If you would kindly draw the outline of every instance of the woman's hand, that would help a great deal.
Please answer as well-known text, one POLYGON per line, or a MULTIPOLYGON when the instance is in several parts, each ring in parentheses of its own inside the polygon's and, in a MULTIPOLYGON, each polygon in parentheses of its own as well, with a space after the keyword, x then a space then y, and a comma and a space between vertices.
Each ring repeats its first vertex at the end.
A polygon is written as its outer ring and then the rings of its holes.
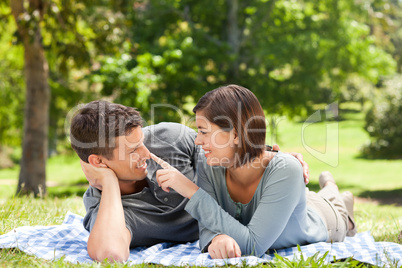
POLYGON ((235 240, 231 237, 227 235, 223 234, 221 234, 216 236, 212 239, 211 243, 208 247, 208 251, 212 259, 219 259, 230 258, 241 257, 241 251, 239 246, 235 240))
MULTIPOLYGON (((307 162, 304 161, 303 158, 302 154, 294 152, 287 153, 297 158, 301 164, 303 169, 303 174, 305 182, 305 184, 308 184, 309 182, 309 167, 307 163, 307 162)), ((272 150, 280 151, 280 149, 278 145, 276 144, 274 144, 272 148, 272 150)))
POLYGON ((92 165, 81 160, 80 159, 80 163, 85 176, 91 186, 96 188, 102 191, 102 188, 104 184, 105 180, 110 179, 108 180, 115 179, 117 182, 117 177, 113 170, 109 168, 105 167, 106 168, 100 167, 96 167, 92 165))
POLYGON ((168 163, 151 153, 152 159, 160 165, 163 169, 157 171, 156 176, 158 184, 164 191, 168 192, 171 190, 168 188, 174 189, 178 193, 184 197, 190 199, 193 195, 199 188, 196 184, 191 181, 181 173, 177 169, 173 167, 168 163))

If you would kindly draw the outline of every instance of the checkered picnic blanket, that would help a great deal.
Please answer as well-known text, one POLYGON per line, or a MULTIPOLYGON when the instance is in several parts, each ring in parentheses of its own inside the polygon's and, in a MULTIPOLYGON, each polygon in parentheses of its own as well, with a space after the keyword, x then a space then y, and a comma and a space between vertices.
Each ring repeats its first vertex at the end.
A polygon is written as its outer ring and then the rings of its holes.
MULTIPOLYGON (((19 227, 5 234, 0 236, 0 248, 17 248, 31 255, 50 260, 61 258, 72 263, 88 263, 92 262, 86 250, 87 241, 89 233, 83 228, 81 216, 68 212, 62 225, 52 226, 29 226, 19 227)), ((342 259, 352 257, 356 260, 378 266, 402 266, 402 245, 389 242, 375 242, 369 232, 358 233, 355 237, 347 237, 343 243, 317 243, 299 247, 301 251, 296 247, 278 250, 276 254, 291 260, 310 257, 318 252, 318 258, 328 252, 327 263, 336 259, 342 259)), ((172 265, 181 266, 208 266, 241 265, 245 264, 252 265, 271 261, 275 256, 274 254, 267 254, 260 258, 249 256, 238 258, 219 260, 212 260, 207 253, 200 253, 198 241, 192 243, 182 244, 162 243, 149 247, 140 247, 131 249, 128 261, 129 265, 148 263, 159 264, 168 266, 172 265)))

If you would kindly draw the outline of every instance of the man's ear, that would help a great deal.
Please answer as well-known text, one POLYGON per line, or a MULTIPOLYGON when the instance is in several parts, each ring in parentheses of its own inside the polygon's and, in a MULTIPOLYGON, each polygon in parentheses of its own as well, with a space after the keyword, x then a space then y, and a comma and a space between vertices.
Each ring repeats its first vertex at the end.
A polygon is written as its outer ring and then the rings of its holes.
POLYGON ((103 158, 100 156, 93 154, 91 154, 88 158, 88 162, 92 165, 96 167, 105 167, 106 169, 107 165, 104 162, 103 158))

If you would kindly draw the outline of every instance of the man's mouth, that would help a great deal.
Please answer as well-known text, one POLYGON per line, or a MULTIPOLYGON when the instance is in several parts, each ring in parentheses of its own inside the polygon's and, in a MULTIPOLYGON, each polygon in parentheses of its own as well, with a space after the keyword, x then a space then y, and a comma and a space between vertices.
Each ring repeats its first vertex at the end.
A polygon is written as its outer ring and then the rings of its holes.
POLYGON ((137 168, 144 168, 148 165, 147 164, 145 161, 142 165, 138 165, 137 168))

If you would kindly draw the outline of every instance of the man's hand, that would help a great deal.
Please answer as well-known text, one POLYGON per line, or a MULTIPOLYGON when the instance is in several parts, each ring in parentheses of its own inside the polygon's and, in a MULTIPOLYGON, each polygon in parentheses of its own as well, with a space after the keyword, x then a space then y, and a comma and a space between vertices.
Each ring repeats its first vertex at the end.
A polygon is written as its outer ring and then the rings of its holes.
POLYGON ((231 237, 227 235, 223 234, 221 234, 216 236, 212 239, 211 243, 208 247, 208 251, 212 259, 219 259, 230 258, 241 257, 241 251, 239 246, 235 240, 231 237))
POLYGON ((103 183, 104 185, 104 180, 109 179, 115 179, 117 182, 117 177, 113 170, 109 168, 96 167, 92 165, 81 160, 80 161, 81 166, 86 178, 91 186, 96 188, 102 191, 103 183))
POLYGON ((173 189, 182 196, 190 199, 193 195, 199 188, 196 184, 191 181, 181 173, 177 169, 173 167, 168 163, 151 153, 151 158, 160 165, 163 169, 157 171, 156 176, 158 184, 164 191, 169 192, 170 190, 169 188, 173 189))
MULTIPOLYGON (((303 174, 305 182, 305 184, 308 184, 309 182, 309 167, 307 163, 307 162, 304 161, 303 158, 302 154, 294 152, 291 152, 287 154, 289 154, 297 158, 300 162, 303 168, 303 174)), ((280 151, 280 149, 278 145, 276 144, 274 144, 272 148, 272 150, 280 151)))

